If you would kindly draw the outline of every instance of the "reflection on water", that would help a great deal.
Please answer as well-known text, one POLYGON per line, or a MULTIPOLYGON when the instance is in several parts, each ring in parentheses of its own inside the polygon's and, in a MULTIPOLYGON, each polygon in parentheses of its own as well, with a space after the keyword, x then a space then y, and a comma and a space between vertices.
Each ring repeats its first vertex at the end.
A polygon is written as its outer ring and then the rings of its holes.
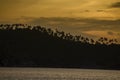
POLYGON ((120 80, 120 71, 114 70, 97 70, 81 69, 54 69, 50 68, 52 69, 48 68, 0 68, 0 80, 120 80))

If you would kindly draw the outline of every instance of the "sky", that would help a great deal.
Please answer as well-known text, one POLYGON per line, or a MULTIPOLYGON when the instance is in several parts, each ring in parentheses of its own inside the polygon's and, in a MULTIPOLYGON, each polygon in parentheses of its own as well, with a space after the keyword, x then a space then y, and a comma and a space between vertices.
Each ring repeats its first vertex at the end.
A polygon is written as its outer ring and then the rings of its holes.
POLYGON ((88 36, 94 38, 102 37, 115 38, 119 40, 120 40, 120 0, 0 0, 0 23, 20 23, 35 24, 43 26, 52 28, 53 29, 57 28, 66 32, 70 32, 72 34, 78 35, 82 34, 86 36, 88 36))

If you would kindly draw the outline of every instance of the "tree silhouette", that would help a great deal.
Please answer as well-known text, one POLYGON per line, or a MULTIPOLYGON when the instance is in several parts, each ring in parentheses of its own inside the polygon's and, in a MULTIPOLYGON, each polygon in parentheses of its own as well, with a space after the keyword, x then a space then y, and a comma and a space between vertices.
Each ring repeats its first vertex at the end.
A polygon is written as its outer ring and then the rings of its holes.
POLYGON ((83 68, 108 68, 112 68, 115 66, 113 65, 118 65, 120 60, 120 48, 119 50, 120 45, 118 43, 117 39, 110 39, 103 37, 101 37, 97 40, 91 39, 82 35, 77 35, 73 36, 73 35, 69 33, 65 33, 64 31, 60 31, 56 29, 55 31, 50 28, 45 28, 41 26, 34 25, 20 24, 0 24, 0 66, 28 66, 49 67, 79 67, 83 66, 83 68))

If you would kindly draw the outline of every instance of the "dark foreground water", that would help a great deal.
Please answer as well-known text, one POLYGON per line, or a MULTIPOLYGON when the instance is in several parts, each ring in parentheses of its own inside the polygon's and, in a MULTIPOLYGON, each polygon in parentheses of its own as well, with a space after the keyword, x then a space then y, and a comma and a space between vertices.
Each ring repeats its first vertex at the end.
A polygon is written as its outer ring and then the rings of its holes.
POLYGON ((0 80, 120 80, 120 71, 114 70, 97 70, 81 69, 60 69, 44 68, 0 68, 0 80))

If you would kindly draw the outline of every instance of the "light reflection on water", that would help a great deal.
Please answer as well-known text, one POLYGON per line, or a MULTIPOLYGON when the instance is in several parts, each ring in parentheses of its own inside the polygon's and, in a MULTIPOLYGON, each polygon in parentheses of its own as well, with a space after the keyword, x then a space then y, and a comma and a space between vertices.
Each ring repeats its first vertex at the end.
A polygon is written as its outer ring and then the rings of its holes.
POLYGON ((0 68, 0 80, 120 80, 120 71, 114 70, 97 70, 81 69, 63 69, 47 68, 0 68))

